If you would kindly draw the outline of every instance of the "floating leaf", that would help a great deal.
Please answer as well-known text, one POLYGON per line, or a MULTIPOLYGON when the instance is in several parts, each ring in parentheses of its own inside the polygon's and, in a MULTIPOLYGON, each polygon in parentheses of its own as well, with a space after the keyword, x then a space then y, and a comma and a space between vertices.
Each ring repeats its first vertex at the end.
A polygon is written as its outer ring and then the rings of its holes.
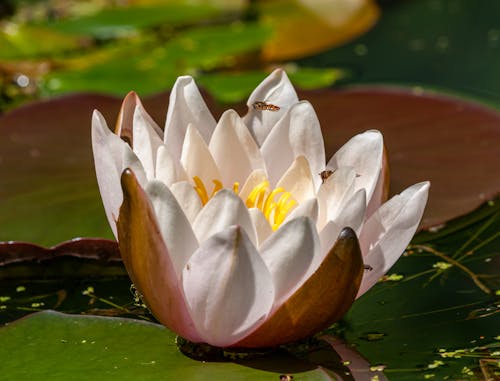
POLYGON ((93 91, 124 96, 131 89, 143 94, 151 94, 172 86, 177 76, 199 70, 212 70, 216 68, 231 66, 238 56, 258 49, 268 37, 268 29, 259 24, 251 23, 238 23, 224 26, 208 26, 193 28, 163 43, 149 36, 141 37, 118 43, 90 53, 87 55, 60 62, 64 68, 45 76, 40 89, 46 94, 58 94, 79 91, 93 91))
POLYGON ((179 25, 184 25, 196 22, 202 19, 215 16, 221 11, 214 6, 206 5, 191 5, 179 2, 170 4, 143 6, 134 6, 110 8, 101 10, 93 14, 72 19, 61 20, 56 22, 48 22, 45 26, 49 27, 56 31, 66 33, 106 39, 126 36, 132 34, 138 33, 141 29, 158 25, 165 25, 171 27, 179 25))
MULTIPOLYGON (((428 227, 440 224, 454 217, 468 213, 499 192, 500 180, 496 175, 500 143, 500 113, 474 103, 434 94, 414 94, 409 90, 378 87, 366 87, 340 90, 306 91, 300 92, 300 98, 309 100, 316 109, 323 129, 328 156, 356 133, 375 127, 383 132, 389 155, 391 171, 391 190, 396 193, 418 180, 431 180, 430 197, 423 224, 428 227)), ((101 109, 111 126, 117 116, 121 100, 103 96, 80 95, 31 104, 8 113, 0 118, 0 209, 0 240, 24 240, 48 246, 79 236, 111 238, 111 234, 106 222, 96 184, 90 145, 90 119, 93 108, 101 109)), ((168 100, 166 95, 159 95, 144 102, 146 110, 163 126, 168 100)), ((217 117, 223 109, 209 102, 217 117)), ((247 108, 240 104, 235 107, 242 113, 247 108)))
POLYGON ((269 2, 259 2, 256 9, 263 22, 272 27, 273 31, 272 39, 264 46, 262 54, 264 59, 269 61, 294 59, 310 55, 346 42, 362 34, 371 28, 379 17, 379 10, 375 2, 371 0, 357 0, 303 1, 299 0, 291 1, 280 0, 269 2))
POLYGON ((280 374, 293 374, 294 379, 307 381, 334 380, 327 370, 298 359, 283 351, 268 354, 260 358, 245 360, 210 362, 193 360, 182 354, 175 345, 175 335, 160 325, 129 319, 66 315, 50 311, 45 311, 25 318, 0 329, 0 355, 2 359, 2 377, 6 379, 25 380, 41 379, 62 380, 107 380, 111 379, 130 380, 146 379, 151 380, 180 379, 199 380, 262 380, 276 381, 280 379, 280 374))
POLYGON ((8 24, 0 30, 0 60, 29 59, 44 57, 62 53, 80 47, 80 39, 70 36, 42 27, 24 25, 8 24))

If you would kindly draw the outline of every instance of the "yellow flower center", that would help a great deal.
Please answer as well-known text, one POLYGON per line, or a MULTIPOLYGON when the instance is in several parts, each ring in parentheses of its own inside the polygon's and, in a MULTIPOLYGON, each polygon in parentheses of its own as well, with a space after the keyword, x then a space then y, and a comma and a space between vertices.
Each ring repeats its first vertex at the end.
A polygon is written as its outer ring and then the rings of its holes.
MULTIPOLYGON (((293 198, 291 193, 280 187, 271 190, 269 181, 265 180, 258 184, 253 188, 244 202, 248 208, 257 208, 262 212, 274 231, 278 229, 290 211, 297 203, 293 198)), ((213 180, 214 185, 211 193, 209 194, 202 180, 197 175, 193 179, 195 184, 194 188, 198 195, 203 205, 205 205, 219 190, 223 189, 222 183, 218 180, 213 180)), ((232 188, 235 194, 239 194, 239 183, 235 182, 232 188)))

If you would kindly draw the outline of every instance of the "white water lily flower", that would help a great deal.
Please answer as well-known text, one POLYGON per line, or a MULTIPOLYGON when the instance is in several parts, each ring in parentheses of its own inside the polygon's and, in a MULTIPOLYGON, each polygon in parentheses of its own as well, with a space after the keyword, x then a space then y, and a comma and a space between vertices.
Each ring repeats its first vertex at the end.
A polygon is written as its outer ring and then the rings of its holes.
POLYGON ((300 101, 284 71, 276 70, 255 89, 248 101, 249 112, 242 118, 233 110, 226 111, 216 123, 191 77, 179 77, 171 93, 165 128, 159 128, 144 109, 135 93, 130 93, 124 100, 115 132, 110 131, 100 113, 93 114, 92 137, 97 177, 107 217, 119 244, 124 262, 133 282, 158 320, 188 340, 224 347, 254 347, 273 346, 303 338, 325 328, 342 317, 355 299, 367 291, 397 260, 416 231, 427 200, 429 182, 413 185, 387 202, 388 173, 382 136, 378 131, 367 131, 352 138, 326 163, 322 133, 313 107, 306 101, 300 101))

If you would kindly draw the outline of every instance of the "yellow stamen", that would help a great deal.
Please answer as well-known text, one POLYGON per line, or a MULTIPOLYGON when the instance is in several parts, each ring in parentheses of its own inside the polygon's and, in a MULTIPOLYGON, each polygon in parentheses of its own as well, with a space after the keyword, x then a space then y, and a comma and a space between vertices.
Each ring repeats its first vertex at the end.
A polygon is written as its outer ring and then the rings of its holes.
POLYGON ((249 208, 256 207, 258 197, 263 193, 267 192, 266 191, 269 187, 269 182, 267 181, 263 181, 253 188, 248 197, 246 201, 246 206, 249 208))
MULTIPOLYGON (((271 191, 270 184, 267 180, 261 182, 254 187, 245 201, 247 208, 259 208, 269 222, 273 230, 277 230, 283 222, 290 211, 297 203, 292 197, 291 193, 280 187, 271 191), (281 194, 277 201, 274 199, 281 194)), ((214 186, 210 197, 200 177, 196 176, 193 179, 195 183, 194 189, 198 194, 203 205, 204 205, 219 191, 224 188, 222 182, 218 180, 213 180, 214 186)), ((239 182, 233 182, 233 190, 236 195, 239 191, 239 182)))
POLYGON ((208 194, 204 185, 201 179, 197 176, 196 175, 193 179, 196 185, 194 187, 195 190, 198 194, 202 203, 202 205, 205 205, 208 201, 209 199, 208 194))
POLYGON ((214 184, 214 188, 210 197, 211 199, 219 190, 223 189, 223 187, 222 183, 218 180, 214 180, 212 181, 214 184))

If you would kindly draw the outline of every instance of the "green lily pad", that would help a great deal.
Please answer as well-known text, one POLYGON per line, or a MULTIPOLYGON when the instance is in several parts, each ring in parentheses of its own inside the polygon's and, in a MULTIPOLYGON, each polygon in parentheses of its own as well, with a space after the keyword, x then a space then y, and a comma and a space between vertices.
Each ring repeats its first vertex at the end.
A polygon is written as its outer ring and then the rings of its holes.
POLYGON ((13 25, 9 27, 5 27, 3 31, 0 31, 0 60, 29 59, 35 59, 47 56, 63 53, 80 47, 80 40, 74 36, 69 36, 53 30, 39 26, 19 25, 13 25), (36 45, 32 41, 37 41, 36 45))
POLYGON ((163 24, 170 27, 192 23, 208 17, 215 17, 221 10, 213 6, 199 4, 195 6, 180 2, 171 2, 171 4, 148 6, 134 6, 110 8, 101 10, 93 14, 72 19, 65 19, 55 22, 48 22, 45 26, 59 32, 99 38, 112 38, 121 37, 131 34, 138 33, 141 29, 163 24))
POLYGON ((54 71, 44 77, 40 85, 42 93, 49 95, 80 91, 93 91, 122 96, 132 89, 141 94, 148 95, 171 87, 179 75, 202 70, 207 71, 232 66, 237 58, 246 53, 253 53, 267 40, 270 33, 269 28, 257 23, 237 23, 221 26, 203 26, 195 27, 178 34, 163 43, 147 34, 130 40, 119 42, 75 59, 61 60, 62 69, 54 71))
POLYGON ((182 354, 177 348, 174 334, 160 325, 130 319, 67 315, 51 311, 44 311, 19 320, 0 329, 2 368, 1 379, 30 380, 36 379, 65 380, 107 380, 111 379, 132 380, 144 379, 151 380, 180 379, 197 380, 279 380, 281 374, 293 374, 294 380, 318 381, 323 380, 334 380, 333 375, 313 364, 302 361, 283 351, 268 354, 261 358, 237 361, 209 362, 193 360, 182 354))
POLYGON ((347 322, 343 336, 346 341, 352 344, 375 365, 379 365, 391 380, 414 380, 430 378, 441 380, 448 379, 475 380, 490 377, 495 380, 500 370, 496 365, 500 359, 500 343, 498 333, 500 321, 500 308, 497 291, 500 287, 500 255, 500 205, 498 201, 486 205, 469 216, 468 220, 479 220, 464 227, 463 218, 453 222, 439 232, 422 234, 416 237, 413 244, 382 281, 355 303, 345 318, 347 322))

